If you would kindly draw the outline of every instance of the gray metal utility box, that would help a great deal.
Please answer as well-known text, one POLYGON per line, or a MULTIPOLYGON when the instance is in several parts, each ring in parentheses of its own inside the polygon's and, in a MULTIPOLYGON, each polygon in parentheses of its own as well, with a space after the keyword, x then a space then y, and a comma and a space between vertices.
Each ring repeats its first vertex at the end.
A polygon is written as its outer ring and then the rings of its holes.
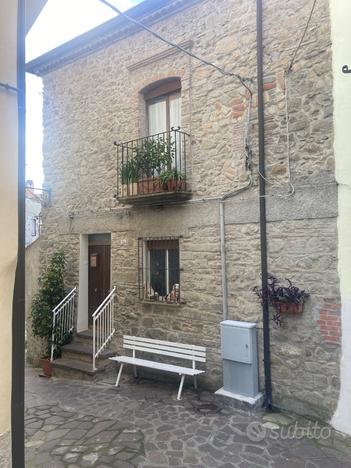
POLYGON ((223 379, 224 383, 223 390, 235 394, 251 398, 256 398, 259 392, 258 385, 257 341, 256 324, 254 323, 226 320, 221 323, 221 344, 223 363, 223 379))

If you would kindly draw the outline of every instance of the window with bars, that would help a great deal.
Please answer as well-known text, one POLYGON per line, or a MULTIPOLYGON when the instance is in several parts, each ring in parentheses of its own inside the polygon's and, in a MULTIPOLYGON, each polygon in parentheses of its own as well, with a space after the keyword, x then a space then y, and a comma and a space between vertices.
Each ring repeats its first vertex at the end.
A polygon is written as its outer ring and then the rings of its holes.
POLYGON ((138 257, 139 269, 139 295, 142 300, 162 302, 175 304, 180 303, 180 277, 179 254, 179 238, 139 238, 139 243, 138 247, 139 253, 138 257))

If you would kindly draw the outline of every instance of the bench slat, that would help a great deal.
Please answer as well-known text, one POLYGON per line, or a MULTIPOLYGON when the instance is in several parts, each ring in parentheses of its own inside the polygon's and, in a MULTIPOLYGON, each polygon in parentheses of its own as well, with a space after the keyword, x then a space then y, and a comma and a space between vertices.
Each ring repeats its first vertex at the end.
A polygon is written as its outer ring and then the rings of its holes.
POLYGON ((125 356, 118 356, 109 358, 111 360, 127 364, 150 368, 172 372, 180 374, 189 375, 193 376, 194 375, 198 375, 205 372, 201 370, 178 366, 170 364, 160 363, 152 361, 136 358, 125 356))
POLYGON ((127 345, 138 347, 139 346, 150 348, 150 353, 154 350, 160 350, 171 351, 177 353, 192 355, 192 356, 205 357, 207 352, 193 350, 193 349, 178 348, 178 347, 162 345, 158 344, 143 342, 141 342, 129 339, 125 339, 124 342, 124 348, 126 344, 127 345))
POLYGON ((145 343, 157 344, 176 347, 186 349, 193 349, 197 351, 201 351, 204 352, 206 351, 206 347, 196 345, 180 343, 172 342, 163 340, 159 340, 148 338, 125 335, 124 335, 123 339, 126 339, 140 342, 145 343))
POLYGON ((124 344, 123 348, 128 349, 134 349, 137 351, 149 352, 150 353, 162 355, 175 357, 188 360, 200 362, 206 362, 206 358, 202 357, 188 355, 180 352, 174 352, 155 349, 146 348, 141 344, 137 346, 126 344, 124 344))

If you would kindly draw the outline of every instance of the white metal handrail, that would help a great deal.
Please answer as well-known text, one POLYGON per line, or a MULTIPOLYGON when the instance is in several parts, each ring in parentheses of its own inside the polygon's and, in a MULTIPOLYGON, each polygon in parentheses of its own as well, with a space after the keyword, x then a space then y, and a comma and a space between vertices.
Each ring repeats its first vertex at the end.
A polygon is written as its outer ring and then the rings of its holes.
POLYGON ((114 302, 116 295, 116 288, 115 286, 97 309, 92 315, 93 323, 93 370, 96 370, 96 359, 111 340, 114 333, 115 333, 115 328, 113 327, 114 319, 113 321, 114 311, 114 302))
POLYGON ((75 297, 77 293, 77 286, 66 295, 66 297, 52 310, 52 318, 53 322, 52 326, 51 353, 51 361, 55 360, 54 359, 54 352, 58 344, 61 344, 66 334, 74 331, 76 319, 75 316, 75 297))

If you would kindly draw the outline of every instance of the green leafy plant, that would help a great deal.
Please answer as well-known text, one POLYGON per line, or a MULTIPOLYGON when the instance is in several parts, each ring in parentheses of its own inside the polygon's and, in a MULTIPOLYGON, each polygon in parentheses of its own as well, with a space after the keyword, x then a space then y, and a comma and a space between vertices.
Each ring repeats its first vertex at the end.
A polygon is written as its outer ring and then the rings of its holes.
POLYGON ((131 159, 122 165, 121 170, 121 183, 123 184, 127 184, 132 182, 136 182, 138 179, 138 173, 137 160, 135 159, 131 159))
MULTIPOLYGON (((61 251, 53 253, 48 266, 40 277, 40 287, 38 292, 33 299, 31 311, 32 329, 34 336, 42 338, 45 344, 45 353, 44 357, 50 356, 53 328, 52 322, 53 318, 52 311, 62 300, 65 296, 64 277, 66 263, 65 254, 61 251)), ((68 341, 68 337, 64 337, 64 341, 68 341)), ((54 330, 54 337, 57 331, 54 330)), ((62 345, 64 343, 57 343, 62 345)))
MULTIPOLYGON (((267 297, 268 304, 274 308, 273 321, 281 327, 282 323, 281 313, 283 304, 287 304, 303 305, 306 300, 310 295, 309 293, 293 285, 291 279, 285 279, 286 283, 284 284, 274 276, 270 275, 268 278, 267 297)), ((263 289, 256 286, 252 289, 263 303, 263 289)))
POLYGON ((141 145, 135 148, 135 158, 134 156, 135 165, 139 177, 152 177, 161 173, 166 167, 170 167, 173 159, 174 159, 174 142, 168 139, 158 139, 151 138, 143 140, 141 145))
POLYGON ((179 181, 185 180, 185 174, 177 170, 176 168, 172 168, 164 171, 160 173, 160 178, 162 183, 168 183, 166 182, 173 179, 179 181))

